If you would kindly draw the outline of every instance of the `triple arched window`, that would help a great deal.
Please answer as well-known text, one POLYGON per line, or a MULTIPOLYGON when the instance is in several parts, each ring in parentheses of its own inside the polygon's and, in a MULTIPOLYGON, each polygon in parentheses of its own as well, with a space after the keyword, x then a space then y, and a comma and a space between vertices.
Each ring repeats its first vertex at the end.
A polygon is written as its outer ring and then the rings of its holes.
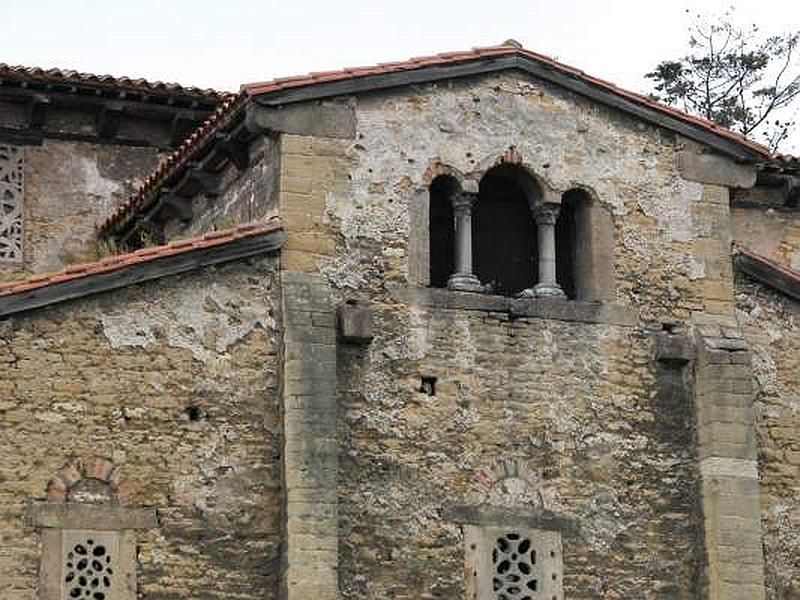
POLYGON ((537 180, 521 165, 501 163, 485 173, 475 190, 466 190, 456 177, 448 174, 439 175, 430 184, 429 223, 430 286, 463 291, 480 292, 507 296, 554 297, 587 300, 613 299, 613 221, 609 212, 584 189, 575 187, 560 195, 546 194, 537 180))

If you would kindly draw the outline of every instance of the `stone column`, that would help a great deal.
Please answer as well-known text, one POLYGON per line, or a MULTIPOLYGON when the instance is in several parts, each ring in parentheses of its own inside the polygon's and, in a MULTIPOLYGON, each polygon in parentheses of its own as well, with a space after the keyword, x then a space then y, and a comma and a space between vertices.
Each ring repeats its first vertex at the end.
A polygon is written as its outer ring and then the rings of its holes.
POLYGON ((533 287, 525 290, 520 294, 525 297, 552 297, 563 298, 565 294, 557 282, 556 277, 555 227, 561 204, 551 202, 541 202, 532 207, 533 216, 537 225, 538 247, 538 283, 533 287))
POLYGON ((483 287, 477 277, 473 274, 472 249, 472 226, 471 221, 473 204, 477 199, 477 194, 472 192, 458 192, 452 197, 455 225, 455 271, 448 280, 448 288, 457 291, 481 292, 483 287))

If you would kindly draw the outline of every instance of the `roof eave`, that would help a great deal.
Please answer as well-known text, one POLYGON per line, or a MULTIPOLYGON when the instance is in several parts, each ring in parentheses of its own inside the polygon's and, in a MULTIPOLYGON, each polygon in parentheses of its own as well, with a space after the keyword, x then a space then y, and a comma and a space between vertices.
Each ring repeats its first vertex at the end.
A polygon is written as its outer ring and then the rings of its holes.
MULTIPOLYGON (((62 280, 0 296, 0 318, 103 292, 109 291, 148 281, 191 271, 200 268, 237 260, 280 250, 287 236, 277 222, 268 224, 260 229, 220 243, 181 251, 173 245, 161 247, 163 254, 158 254, 159 249, 148 249, 154 256, 104 271, 71 277, 67 273, 62 280)), ((124 259, 124 254, 114 258, 124 259)), ((71 269, 80 269, 79 264, 71 269)))

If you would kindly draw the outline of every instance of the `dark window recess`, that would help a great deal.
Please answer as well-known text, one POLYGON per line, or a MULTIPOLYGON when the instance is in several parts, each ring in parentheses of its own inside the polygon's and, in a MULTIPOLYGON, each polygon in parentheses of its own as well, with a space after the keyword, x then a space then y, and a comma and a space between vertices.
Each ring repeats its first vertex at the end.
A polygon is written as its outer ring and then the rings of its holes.
POLYGON ((556 277, 559 284, 569 299, 584 299, 581 290, 585 292, 586 286, 585 278, 587 274, 582 267, 587 267, 591 259, 591 242, 588 238, 588 214, 590 198, 584 190, 574 189, 566 192, 563 196, 555 231, 556 245, 556 277))
POLYGON ((451 198, 458 188, 457 181, 452 177, 444 175, 436 178, 432 183, 430 187, 429 218, 429 245, 430 283, 431 287, 443 288, 447 286, 448 279, 453 273, 455 268, 454 259, 454 219, 451 198))
POLYGON ((535 224, 529 205, 530 198, 538 198, 538 188, 532 178, 519 167, 508 165, 501 165, 490 170, 481 180, 478 201, 473 208, 473 255, 474 271, 481 283, 491 285, 490 294, 512 296, 534 285, 538 279, 538 262, 535 224))
POLYGON ((437 378, 430 376, 422 376, 421 381, 420 392, 425 394, 429 396, 436 396, 436 386, 437 378))
POLYGON ((555 230, 556 246, 556 280, 568 298, 572 299, 576 298, 575 269, 577 261, 576 251, 578 242, 577 216, 578 204, 582 199, 579 192, 573 191, 564 193, 555 230))

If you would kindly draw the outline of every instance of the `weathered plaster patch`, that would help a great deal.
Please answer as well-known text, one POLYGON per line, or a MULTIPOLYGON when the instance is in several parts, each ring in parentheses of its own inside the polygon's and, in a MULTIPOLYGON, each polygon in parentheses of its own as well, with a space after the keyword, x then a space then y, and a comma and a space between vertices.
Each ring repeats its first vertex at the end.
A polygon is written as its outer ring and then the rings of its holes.
POLYGON ((150 346, 163 336, 168 346, 189 349, 196 360, 207 363, 213 359, 223 357, 230 346, 245 337, 258 325, 268 329, 275 326, 274 320, 269 316, 269 308, 264 301, 243 295, 229 288, 213 284, 206 288, 184 288, 172 295, 169 302, 148 307, 146 311, 133 310, 105 313, 100 317, 104 334, 114 348, 150 346))
POLYGON ((671 194, 664 194, 662 190, 655 188, 639 197, 638 203, 644 213, 648 216, 655 219, 660 230, 664 232, 668 241, 683 242, 691 241, 697 234, 693 221, 691 206, 702 199, 703 185, 698 183, 686 181, 675 177, 673 185, 675 191, 671 194))
POLYGON ((104 213, 109 212, 113 207, 113 195, 120 190, 121 185, 115 181, 111 179, 103 177, 98 168, 96 159, 84 156, 77 156, 78 167, 84 181, 82 188, 87 195, 97 197, 102 203, 104 213))

